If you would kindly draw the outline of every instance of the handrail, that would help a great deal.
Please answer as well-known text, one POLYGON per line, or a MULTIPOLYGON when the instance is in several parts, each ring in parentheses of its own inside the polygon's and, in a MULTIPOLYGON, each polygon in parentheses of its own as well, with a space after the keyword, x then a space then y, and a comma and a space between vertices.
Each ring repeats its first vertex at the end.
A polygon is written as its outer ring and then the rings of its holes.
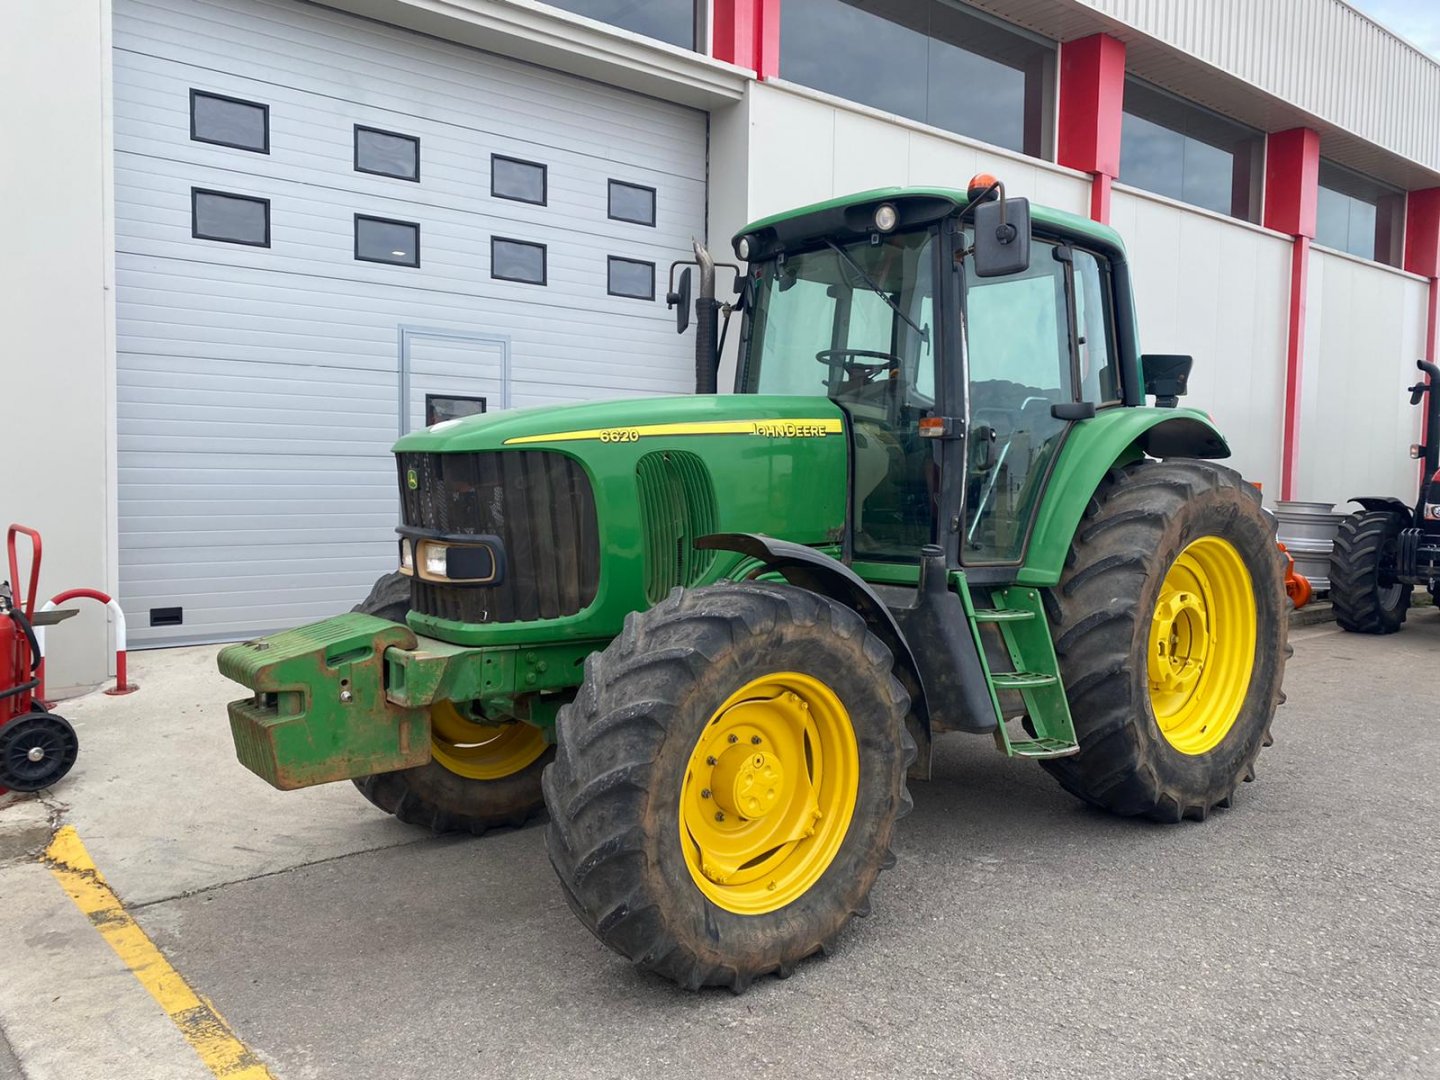
POLYGON ((27 619, 33 619, 42 553, 42 544, 39 532, 26 526, 12 523, 8 528, 6 538, 10 579, 15 591, 15 607, 23 609, 23 613, 27 619), (19 592, 21 587, 19 577, 16 538, 17 533, 23 533, 30 538, 32 545, 29 587, 23 597, 19 592))

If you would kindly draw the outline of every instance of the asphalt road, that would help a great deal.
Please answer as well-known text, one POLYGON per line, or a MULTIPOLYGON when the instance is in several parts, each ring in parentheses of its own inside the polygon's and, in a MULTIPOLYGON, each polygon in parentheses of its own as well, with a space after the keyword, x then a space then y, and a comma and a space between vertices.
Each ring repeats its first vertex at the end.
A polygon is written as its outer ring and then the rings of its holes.
MULTIPOLYGON (((1440 1077, 1440 619, 1426 608, 1395 638, 1364 639, 1324 626, 1298 631, 1275 741, 1230 811, 1172 827, 1124 821, 1081 807, 1033 764, 1002 759, 987 740, 952 735, 939 745, 933 782, 912 785, 916 807, 898 833, 898 863, 876 886, 873 915, 846 932, 835 955, 806 962, 789 981, 763 980, 739 998, 723 990, 688 994, 632 970, 589 937, 560 899, 538 827, 464 840, 387 833, 367 849, 178 896, 131 903, 136 917, 174 964, 281 1078, 668 1077, 794 1077, 1335 1078, 1440 1077)), ((205 779, 213 786, 259 784, 237 769, 205 779)), ((297 799, 286 832, 303 835, 308 823, 297 799)))

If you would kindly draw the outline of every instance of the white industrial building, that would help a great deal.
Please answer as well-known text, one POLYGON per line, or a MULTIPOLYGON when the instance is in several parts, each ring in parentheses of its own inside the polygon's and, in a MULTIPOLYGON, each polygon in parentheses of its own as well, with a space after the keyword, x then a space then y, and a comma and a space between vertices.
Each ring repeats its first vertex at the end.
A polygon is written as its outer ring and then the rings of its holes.
MULTIPOLYGON (((114 593, 126 610, 132 647, 238 639, 347 609, 392 562, 396 499, 390 443, 432 415, 691 389, 694 347, 664 307, 667 268, 700 236, 728 255, 728 237, 748 220, 792 206, 889 183, 961 186, 978 170, 999 174, 1012 194, 1112 222, 1132 251, 1144 349, 1195 355, 1191 401, 1212 412, 1236 449, 1233 464, 1276 496, 1341 502, 1358 493, 1412 495, 1419 419, 1403 394, 1419 357, 1434 355, 1440 248, 1440 64, 1339 0, 571 0, 551 5, 529 0, 15 0, 0 7, 0 129, 6 149, 0 196, 10 221, 0 291, 8 333, 1 388, 13 454, 0 482, 0 516, 41 528, 46 542, 43 593, 84 585, 114 593)), ((98 606, 51 633, 51 690, 104 679, 109 651, 98 606)))

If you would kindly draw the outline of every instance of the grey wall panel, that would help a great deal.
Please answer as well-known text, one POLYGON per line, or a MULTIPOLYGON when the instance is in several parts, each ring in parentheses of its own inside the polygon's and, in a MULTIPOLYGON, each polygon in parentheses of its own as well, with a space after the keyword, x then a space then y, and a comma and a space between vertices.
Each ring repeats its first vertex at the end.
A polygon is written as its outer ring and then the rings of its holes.
MULTIPOLYGON (((693 337, 679 337, 663 304, 607 296, 606 259, 610 255, 655 262, 660 296, 666 267, 704 233, 706 124, 704 114, 302 4, 271 0, 116 0, 115 85, 120 592, 137 646, 256 635, 345 610, 395 561, 396 483, 389 449, 400 428, 400 327, 509 342, 511 403, 517 407, 690 389, 693 337), (264 103, 270 109, 270 152, 264 155, 190 140, 188 107, 191 87, 264 103), (270 199, 270 247, 260 248, 196 239, 190 232, 192 186, 270 199), (355 123, 420 138, 420 183, 356 172, 352 156, 355 123), (420 268, 356 261, 352 220, 356 213, 419 223, 420 268), (497 235, 547 244, 548 283, 543 288, 490 277, 490 238, 497 235), (546 164, 548 204, 539 207, 490 195, 491 153, 546 164), (654 229, 607 219, 607 180, 614 177, 657 189, 657 223, 654 229), (183 607, 182 626, 150 627, 151 608, 183 607)), ((498 409, 494 346, 456 347, 436 338, 419 346, 409 392, 412 419, 422 414, 425 390, 482 394, 498 409)))

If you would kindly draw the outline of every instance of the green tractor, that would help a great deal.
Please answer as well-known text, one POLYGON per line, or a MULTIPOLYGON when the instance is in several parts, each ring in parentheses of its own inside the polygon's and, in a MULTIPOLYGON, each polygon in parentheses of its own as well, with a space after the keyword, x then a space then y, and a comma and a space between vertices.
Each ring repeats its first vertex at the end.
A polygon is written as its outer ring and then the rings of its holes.
MULTIPOLYGON (((440 423, 399 440, 399 567, 356 612, 222 650, 220 670, 252 692, 228 708, 239 760, 280 789, 352 778, 371 803, 409 823, 477 833, 549 810, 547 849, 570 907, 601 942, 683 986, 744 986, 766 972, 784 976, 863 913, 910 799, 906 780, 929 778, 933 740, 948 731, 990 735, 1001 754, 1034 759, 1079 800, 1119 813, 1174 823, 1228 806, 1268 738, 1288 651, 1283 564, 1256 489, 1216 461, 1230 452, 1206 414, 1179 407, 1191 359, 1139 354, 1130 272, 1118 234, 1091 221, 1005 197, 999 182, 980 177, 966 190, 890 187, 758 220, 736 237, 738 300, 714 300, 714 264, 699 246, 697 389, 714 390, 718 312, 742 312, 736 392, 523 410, 440 423)), ((672 298, 688 323, 689 271, 672 298)))

